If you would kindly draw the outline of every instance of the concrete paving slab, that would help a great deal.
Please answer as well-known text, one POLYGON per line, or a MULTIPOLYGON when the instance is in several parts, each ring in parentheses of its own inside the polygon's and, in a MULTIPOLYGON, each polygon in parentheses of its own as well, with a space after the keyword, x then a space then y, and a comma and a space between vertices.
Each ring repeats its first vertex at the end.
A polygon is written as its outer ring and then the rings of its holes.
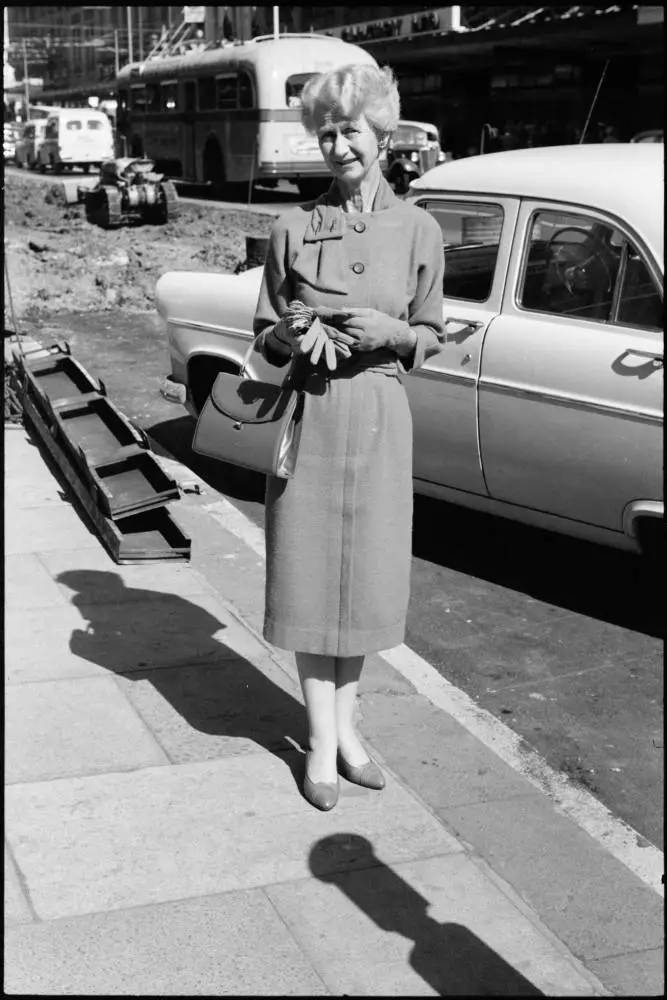
POLYGON ((507 799, 519 796, 537 796, 541 794, 524 778, 510 768, 452 717, 435 707, 423 696, 416 694, 398 697, 390 694, 369 693, 360 697, 361 717, 360 730, 379 752, 393 771, 435 809, 445 815, 448 808, 459 805, 507 799), (415 754, 415 735, 419 732, 419 752, 415 754))
POLYGON ((118 565, 96 539, 96 546, 81 550, 74 548, 65 549, 61 551, 45 550, 40 553, 41 561, 61 589, 66 598, 74 603, 104 603, 108 604, 135 601, 139 598, 138 589, 144 591, 143 600, 160 599, 165 592, 183 596, 202 592, 202 581, 189 563, 151 563, 131 565, 118 565))
POLYGON ((586 961, 662 946, 664 939, 663 901, 660 896, 642 882, 570 819, 556 811, 544 795, 437 810, 450 829, 469 844, 530 904, 541 919, 572 952, 586 961))
POLYGON ((96 550, 101 544, 96 534, 91 531, 71 506, 64 503, 60 505, 45 505, 35 508, 24 507, 13 504, 7 507, 5 513, 5 548, 6 554, 49 552, 56 550, 73 550, 78 553, 85 548, 96 550))
POLYGON ((406 694, 410 695, 415 693, 415 688, 406 678, 378 654, 370 654, 365 658, 363 671, 360 679, 359 690, 360 695, 365 696, 371 693, 385 693, 393 696, 406 694))
POLYGON ((327 989, 303 955, 261 889, 61 921, 26 928, 7 928, 4 955, 4 982, 6 993, 15 995, 134 996, 328 996, 327 989))
POLYGON ((22 887, 19 876, 8 848, 5 843, 4 848, 4 911, 5 927, 17 924, 33 923, 34 918, 28 900, 22 887))
POLYGON ((5 798, 6 838, 25 877, 36 913, 45 920, 249 888, 309 875, 307 859, 311 844, 326 835, 341 831, 359 834, 374 844, 387 863, 461 851, 461 846, 420 804, 391 779, 381 793, 345 784, 336 810, 320 813, 304 800, 287 764, 271 754, 249 754, 212 762, 142 769, 135 772, 8 786, 5 798))
POLYGON ((58 487, 54 490, 49 482, 35 482, 31 476, 24 474, 20 479, 13 470, 10 474, 11 478, 11 486, 7 491, 7 495, 11 492, 13 496, 6 495, 5 501, 23 505, 27 507, 59 506, 70 503, 66 498, 63 491, 58 487))
POLYGON ((591 971, 601 979, 615 996, 637 997, 646 996, 665 996, 665 957, 664 948, 656 948, 647 951, 633 952, 588 963, 591 971))
POLYGON ((244 618, 257 633, 262 634, 264 607, 265 559, 225 527, 215 515, 215 505, 204 504, 192 497, 184 496, 179 509, 180 520, 192 541, 193 558, 199 571, 225 600, 229 601, 243 613, 244 618))
POLYGON ((139 768, 168 763, 168 758, 140 718, 111 678, 80 678, 61 681, 48 681, 10 686, 5 694, 5 784, 42 781, 69 776, 139 768))
POLYGON ((506 996, 589 996, 603 993, 598 983, 555 942, 550 934, 530 920, 469 857, 460 854, 389 866, 369 842, 366 846, 367 862, 373 867, 331 875, 318 867, 336 852, 335 838, 329 837, 314 847, 310 863, 316 878, 269 886, 265 890, 294 937, 333 995, 372 996, 506 996))
MULTIPOLYGON (((5 608, 7 613, 15 610, 51 608, 65 609, 68 604, 67 597, 55 583, 37 555, 33 553, 9 554, 5 552, 5 576, 4 580, 5 594, 5 608)), ((5 529, 5 541, 7 541, 7 529, 5 529)))
POLYGON ((5 610, 5 683, 10 685, 46 680, 59 680, 88 676, 104 676, 108 673, 99 665, 72 652, 69 644, 74 633, 85 628, 86 622, 79 610, 68 603, 55 584, 51 582, 61 606, 55 607, 45 607, 5 610))
POLYGON ((134 672, 118 679, 123 691, 152 731, 172 762, 183 763, 257 751, 264 748, 274 753, 292 752, 292 740, 304 746, 307 739, 305 712, 294 691, 290 692, 288 679, 268 657, 261 661, 228 657, 214 663, 134 672))

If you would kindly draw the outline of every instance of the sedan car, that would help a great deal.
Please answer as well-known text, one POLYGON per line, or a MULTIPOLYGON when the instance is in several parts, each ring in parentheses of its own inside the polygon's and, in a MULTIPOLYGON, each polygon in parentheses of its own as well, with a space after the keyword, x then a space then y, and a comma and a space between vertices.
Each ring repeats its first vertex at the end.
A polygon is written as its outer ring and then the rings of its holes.
MULTIPOLYGON (((478 156, 437 166, 412 183, 409 198, 431 214, 441 226, 444 253, 443 314, 447 336, 441 351, 405 379, 414 421, 414 487, 417 492, 564 533, 623 548, 657 553, 662 524, 663 324, 663 187, 661 150, 650 144, 619 144, 610 160, 606 144, 525 149, 478 156)), ((234 276, 184 272, 166 273, 157 284, 157 307, 166 324, 172 366, 171 383, 194 415, 201 409, 218 370, 238 371, 248 348, 262 271, 260 266, 234 276)), ((266 377, 251 366, 250 375, 266 377)))

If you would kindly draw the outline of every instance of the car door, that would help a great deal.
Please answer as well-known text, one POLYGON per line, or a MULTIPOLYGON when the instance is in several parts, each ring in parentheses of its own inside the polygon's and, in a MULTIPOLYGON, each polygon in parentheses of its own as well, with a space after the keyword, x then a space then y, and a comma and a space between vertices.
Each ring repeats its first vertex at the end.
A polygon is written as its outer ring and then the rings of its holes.
POLYGON ((491 497, 566 518, 621 531, 623 508, 633 500, 659 498, 661 491, 662 406, 662 273, 638 235, 615 219, 575 206, 525 201, 520 212, 501 316, 494 322, 486 338, 479 387, 481 457, 486 481, 491 497))
POLYGON ((483 340, 500 309, 519 203, 518 199, 453 194, 422 195, 415 202, 433 215, 442 228, 445 263, 443 290, 443 314, 447 338, 441 350, 406 380, 414 427, 414 475, 417 489, 427 493, 431 484, 485 496, 487 492, 482 471, 478 437, 477 391, 483 340))

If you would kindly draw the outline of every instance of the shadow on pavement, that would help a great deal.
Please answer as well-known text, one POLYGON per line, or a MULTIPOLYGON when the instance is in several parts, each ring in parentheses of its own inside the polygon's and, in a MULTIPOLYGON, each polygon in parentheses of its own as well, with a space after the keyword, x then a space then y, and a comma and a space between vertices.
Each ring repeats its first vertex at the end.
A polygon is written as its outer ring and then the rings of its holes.
POLYGON ((365 837, 340 832, 317 841, 310 852, 309 863, 313 875, 322 881, 336 885, 359 909, 365 913, 384 931, 399 934, 415 943, 408 960, 415 972, 441 996, 537 996, 545 995, 469 929, 457 923, 438 923, 427 914, 428 901, 393 870, 379 861, 370 842, 365 837))
POLYGON ((265 476, 230 464, 207 459, 194 453, 191 447, 195 424, 194 419, 188 415, 174 419, 156 424, 148 428, 144 428, 151 442, 152 450, 158 455, 177 460, 189 468, 212 488, 230 498, 235 499, 263 503, 265 491, 265 476))
POLYGON ((421 496, 415 496, 413 535, 413 556, 487 581, 577 613, 635 631, 662 638, 664 626, 656 572, 637 555, 532 527, 421 496))
MULTIPOLYGON (((74 570, 61 573, 56 580, 75 592, 70 601, 88 622, 87 628, 74 630, 69 641, 72 653, 131 681, 148 681, 194 731, 213 736, 250 739, 286 763, 300 787, 304 758, 286 737, 306 746, 305 716, 301 705, 242 656, 212 637, 227 627, 205 609, 180 596, 167 592, 127 587, 117 573, 89 570, 74 570), (166 656, 169 665, 159 666, 166 656)), ((157 737, 170 757, 170 732, 167 726, 157 737)))

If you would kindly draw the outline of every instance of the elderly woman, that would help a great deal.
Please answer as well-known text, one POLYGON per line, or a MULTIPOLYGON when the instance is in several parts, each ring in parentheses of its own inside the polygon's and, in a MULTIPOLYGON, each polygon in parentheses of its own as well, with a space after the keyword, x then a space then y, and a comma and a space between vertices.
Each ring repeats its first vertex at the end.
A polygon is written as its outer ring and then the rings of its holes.
POLYGON ((256 347, 270 363, 285 366, 292 360, 307 371, 302 432, 295 475, 290 480, 268 479, 266 498, 267 579, 264 637, 274 645, 295 652, 308 720, 309 741, 303 790, 308 801, 323 811, 335 807, 339 792, 339 774, 364 787, 382 789, 385 777, 360 742, 353 723, 358 684, 365 655, 403 642, 410 583, 412 507, 412 423, 402 375, 438 351, 442 335, 443 238, 437 222, 422 209, 397 199, 381 174, 380 155, 399 119, 399 95, 391 70, 364 65, 349 65, 312 78, 302 90, 302 118, 307 131, 317 136, 324 161, 334 179, 328 191, 314 203, 289 211, 276 222, 272 232, 254 324, 256 347), (314 311, 338 351, 335 371, 305 352, 304 330, 293 307, 295 300, 314 311))

